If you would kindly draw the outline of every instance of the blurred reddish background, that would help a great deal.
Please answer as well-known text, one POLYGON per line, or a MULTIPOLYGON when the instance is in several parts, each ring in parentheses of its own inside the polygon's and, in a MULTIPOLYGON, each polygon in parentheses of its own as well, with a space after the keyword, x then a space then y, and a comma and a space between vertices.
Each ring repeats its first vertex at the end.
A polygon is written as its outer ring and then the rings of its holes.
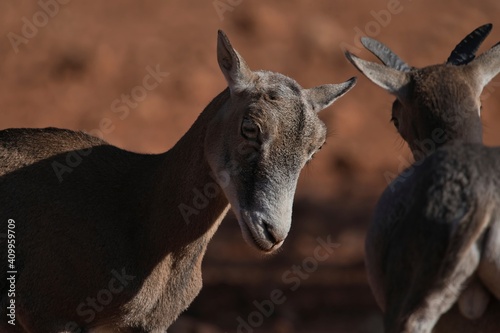
MULTIPOLYGON (((208 102, 226 87, 218 67, 215 50, 217 29, 223 29, 252 68, 276 71, 293 77, 304 87, 344 81, 354 75, 361 77, 354 90, 320 115, 332 134, 324 148, 302 174, 297 193, 292 230, 281 253, 264 259, 245 244, 233 216, 229 215, 212 241, 204 263, 204 290, 169 332, 236 332, 241 317, 249 325, 240 332, 350 332, 371 333, 382 332, 381 315, 367 285, 363 263, 363 244, 365 232, 378 196, 386 185, 385 173, 397 173, 411 158, 408 150, 389 121, 392 97, 363 78, 344 58, 340 44, 366 58, 375 59, 365 51, 356 51, 360 33, 381 39, 411 65, 422 66, 444 62, 457 42, 476 27, 488 22, 498 24, 500 2, 493 0, 472 2, 464 0, 431 1, 389 0, 327 1, 284 0, 268 1, 223 0, 209 1, 122 0, 98 1, 64 1, 56 7, 46 7, 53 15, 44 21, 43 8, 37 1, 6 0, 0 3, 0 60, 0 128, 53 126, 95 132, 104 118, 114 127, 103 136, 109 142, 123 148, 141 152, 158 153, 169 149, 189 127, 208 102), (170 74, 122 119, 112 111, 112 102, 142 83, 148 67, 158 66, 170 74), (293 292, 290 271, 311 259, 319 238, 332 240, 340 245, 327 259, 298 280, 300 284, 293 292), (274 289, 283 290, 286 300, 267 314, 258 315, 255 303, 265 304, 274 289), (25 21, 37 24, 30 30, 25 21)), ((484 95, 485 142, 489 145, 500 145, 500 89, 498 77, 484 95)), ((482 47, 482 52, 500 40, 500 24, 482 47)))

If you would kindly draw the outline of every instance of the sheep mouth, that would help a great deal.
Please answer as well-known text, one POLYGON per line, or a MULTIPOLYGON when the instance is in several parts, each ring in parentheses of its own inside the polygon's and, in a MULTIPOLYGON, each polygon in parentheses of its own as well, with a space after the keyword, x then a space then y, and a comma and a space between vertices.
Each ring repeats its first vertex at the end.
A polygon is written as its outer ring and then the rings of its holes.
POLYGON ((240 213, 240 217, 238 221, 242 230, 243 237, 249 244, 253 245, 262 252, 267 253, 271 253, 278 249, 283 243, 283 241, 279 241, 267 230, 265 226, 261 223, 256 224, 249 218, 248 214, 240 213), (257 230, 258 227, 261 230, 257 230))

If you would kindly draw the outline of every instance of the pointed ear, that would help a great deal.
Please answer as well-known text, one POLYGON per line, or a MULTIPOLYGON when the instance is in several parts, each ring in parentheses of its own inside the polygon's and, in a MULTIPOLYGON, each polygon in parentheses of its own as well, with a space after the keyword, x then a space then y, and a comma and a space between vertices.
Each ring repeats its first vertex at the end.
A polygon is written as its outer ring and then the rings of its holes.
POLYGON ((342 96, 350 90, 356 83, 356 78, 354 77, 343 83, 337 84, 327 84, 304 90, 305 97, 309 101, 313 108, 314 112, 319 112, 332 104, 336 100, 342 96))
POLYGON ((489 50, 477 57, 477 58, 467 65, 467 67, 472 73, 473 80, 475 81, 480 92, 500 71, 500 43, 498 43, 489 50))
POLYGON ((229 39, 223 31, 218 30, 217 55, 218 63, 230 89, 233 93, 241 91, 250 83, 252 75, 252 71, 249 69, 244 60, 231 45, 229 39))
POLYGON ((410 81, 410 77, 408 73, 404 72, 388 67, 375 63, 363 60, 348 52, 345 53, 348 60, 361 72, 369 79, 376 84, 402 100, 406 97, 406 87, 410 81))

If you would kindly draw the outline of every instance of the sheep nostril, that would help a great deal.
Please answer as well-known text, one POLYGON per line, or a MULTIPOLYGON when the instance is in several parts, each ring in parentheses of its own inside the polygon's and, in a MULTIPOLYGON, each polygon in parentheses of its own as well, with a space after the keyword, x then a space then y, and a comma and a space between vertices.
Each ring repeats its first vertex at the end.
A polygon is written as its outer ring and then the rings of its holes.
POLYGON ((282 240, 277 239, 277 238, 275 235, 273 230, 274 230, 273 226, 269 224, 265 221, 263 221, 264 231, 265 234, 268 239, 274 244, 280 243, 282 240))

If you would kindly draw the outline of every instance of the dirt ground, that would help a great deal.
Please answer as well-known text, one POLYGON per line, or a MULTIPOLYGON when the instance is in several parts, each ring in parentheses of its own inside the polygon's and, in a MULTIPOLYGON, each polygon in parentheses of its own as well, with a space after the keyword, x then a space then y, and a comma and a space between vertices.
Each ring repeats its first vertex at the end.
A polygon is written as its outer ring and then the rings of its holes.
MULTIPOLYGON (((212 332, 238 332, 317 333, 328 332, 373 333, 382 332, 381 315, 367 285, 363 263, 363 246, 365 231, 378 196, 387 184, 386 173, 397 173, 411 160, 409 151, 389 121, 392 97, 360 75, 343 57, 342 46, 367 59, 375 59, 360 48, 358 40, 361 35, 375 37, 387 44, 407 62, 417 67, 444 62, 457 42, 479 25, 490 22, 498 25, 481 49, 485 50, 500 41, 500 2, 493 0, 470 1, 388 0, 328 1, 282 0, 270 1, 256 0, 174 1, 158 0, 60 1, 57 6, 43 6, 35 0, 0 1, 0 70, 0 128, 52 126, 103 134, 105 139, 120 147, 139 152, 158 153, 168 150, 189 127, 202 110, 226 85, 217 64, 215 50, 217 29, 223 29, 252 68, 276 71, 292 77, 305 87, 344 81, 353 76, 360 77, 357 86, 333 106, 320 114, 331 134, 325 147, 303 172, 297 191, 293 227, 281 252, 265 259, 245 244, 232 213, 223 223, 209 247, 204 264, 204 289, 189 309, 168 332, 212 332), (122 119, 111 111, 114 101, 140 85, 149 68, 157 67, 170 74, 122 119), (300 277, 295 291, 286 275, 296 266, 306 265, 319 241, 328 237, 340 245, 328 259, 313 267, 307 277, 300 277), (270 306, 268 301, 275 290, 282 291, 282 303, 270 306), (112 123, 112 129, 102 125, 103 119, 112 123)), ((484 138, 487 145, 500 145, 500 76, 488 88, 483 97, 484 138)))

